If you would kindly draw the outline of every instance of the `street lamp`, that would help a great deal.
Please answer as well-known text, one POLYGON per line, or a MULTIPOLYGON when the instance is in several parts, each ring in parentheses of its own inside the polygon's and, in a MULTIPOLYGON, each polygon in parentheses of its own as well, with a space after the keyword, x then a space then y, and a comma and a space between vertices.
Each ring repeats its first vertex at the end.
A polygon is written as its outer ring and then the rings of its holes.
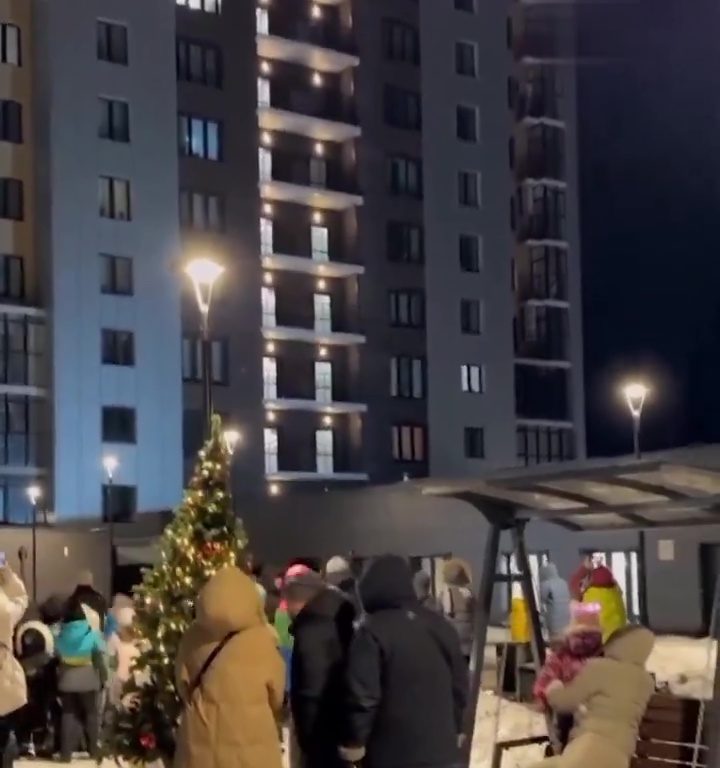
POLYGON ((223 438, 226 449, 231 456, 233 455, 237 446, 241 439, 241 435, 238 430, 231 428, 223 431, 223 438))
POLYGON ((208 258, 197 258, 189 262, 185 268, 185 272, 192 281, 201 318, 202 348, 203 411, 206 434, 207 438, 210 434, 210 427, 212 412, 211 345, 209 335, 209 315, 214 285, 224 272, 224 267, 208 258))
POLYGON ((110 583, 110 594, 112 594, 114 567, 114 519, 115 515, 113 491, 113 484, 115 473, 119 465, 118 459, 112 455, 105 455, 102 461, 107 478, 106 495, 106 513, 108 526, 110 583))
POLYGON ((649 388, 644 384, 640 382, 631 382, 624 386, 623 391, 627 404, 631 414, 633 425, 633 444, 635 459, 641 459, 640 434, 640 430, 642 413, 645 401, 649 393, 649 388))
POLYGON ((33 585, 32 590, 33 598, 33 602, 37 604, 37 520, 38 502, 42 495, 41 488, 37 485, 32 485, 27 488, 27 495, 32 507, 32 567, 33 585))

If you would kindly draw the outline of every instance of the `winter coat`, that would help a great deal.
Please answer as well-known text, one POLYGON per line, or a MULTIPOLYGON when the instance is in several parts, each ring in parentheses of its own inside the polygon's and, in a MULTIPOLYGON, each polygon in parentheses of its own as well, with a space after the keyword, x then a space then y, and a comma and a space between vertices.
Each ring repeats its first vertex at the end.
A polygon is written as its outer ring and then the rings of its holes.
POLYGON ((582 603, 595 603, 600 605, 600 621, 603 633, 603 641, 605 642, 618 630, 627 625, 627 615, 622 592, 616 582, 610 570, 603 565, 593 570, 590 579, 590 583, 583 596, 582 603))
POLYGON ((68 602, 79 602, 85 605, 97 614, 100 625, 99 627, 100 631, 104 631, 105 623, 108 610, 107 603, 104 597, 90 585, 78 585, 70 597, 68 602))
POLYGON ((20 666, 12 661, 13 647, 12 637, 14 629, 27 609, 28 599, 24 584, 8 567, 0 568, 0 698, 0 711, 10 711, 17 706, 16 702, 26 700, 27 688, 23 671, 20 666), (6 665, 6 661, 12 662, 6 665))
POLYGON ((533 695, 541 704, 547 707, 547 690, 552 682, 557 681, 567 685, 576 677, 590 659, 602 653, 602 639, 600 631, 584 630, 578 630, 567 636, 561 644, 553 651, 549 653, 533 687, 533 695))
POLYGON ((444 614, 456 630, 459 637, 463 655, 468 658, 472 652, 474 633, 474 622, 475 600, 470 588, 470 574, 467 566, 463 561, 453 558, 445 563, 443 573, 446 586, 441 595, 441 607, 444 614))
POLYGON ((196 605, 196 619, 182 638, 176 660, 176 685, 184 706, 177 738, 174 768, 281 768, 282 762, 277 720, 281 713, 284 695, 284 667, 253 581, 238 568, 230 567, 217 572, 200 592, 196 605), (214 649, 230 635, 225 645, 212 662, 199 684, 195 685, 202 667, 214 649))
POLYGON ((570 745, 561 756, 545 761, 542 765, 555 768, 627 768, 634 753, 640 724, 654 689, 653 677, 644 668, 654 644, 654 635, 647 628, 632 626, 619 631, 605 647, 604 657, 591 659, 569 686, 556 685, 549 688, 547 694, 548 703, 557 711, 571 713, 584 706, 584 711, 572 733, 570 745))
POLYGON ((579 602, 582 601, 584 592, 587 586, 592 569, 590 568, 583 562, 572 574, 569 581, 569 589, 571 598, 579 602))
POLYGON ((58 636, 55 641, 55 650, 60 662, 58 674, 58 687, 61 692, 73 693, 98 691, 103 687, 107 673, 104 664, 104 642, 100 632, 91 628, 87 620, 80 619, 62 623, 58 636))
POLYGON ((338 589, 327 588, 307 603, 295 620, 292 627, 294 638, 291 693, 290 701, 297 742, 304 757, 303 768, 329 768, 342 765, 338 753, 342 724, 344 682, 347 654, 352 637, 355 612, 352 605, 338 589))
POLYGON ((468 673, 456 633, 443 617, 420 606, 414 593, 410 568, 402 558, 384 555, 372 563, 360 583, 359 590, 365 613, 352 643, 348 662, 347 681, 348 734, 342 755, 350 762, 362 762, 363 768, 446 768, 459 762, 457 738, 462 731, 463 714, 467 699, 468 673))
POLYGON ((547 630, 550 637, 556 637, 561 635, 570 623, 570 607, 571 599, 568 585, 558 574, 556 566, 552 563, 547 563, 540 568, 539 576, 540 580, 540 601, 547 630))

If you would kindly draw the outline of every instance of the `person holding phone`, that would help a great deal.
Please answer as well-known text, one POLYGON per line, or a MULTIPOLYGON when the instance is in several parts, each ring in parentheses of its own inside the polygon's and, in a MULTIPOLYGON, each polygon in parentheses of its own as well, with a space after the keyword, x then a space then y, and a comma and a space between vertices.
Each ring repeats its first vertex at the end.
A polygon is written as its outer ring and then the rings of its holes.
POLYGON ((12 641, 14 630, 28 607, 28 597, 24 584, 8 565, 5 553, 0 551, 0 714, 0 768, 12 768, 14 757, 14 744, 11 739, 12 726, 9 716, 26 702, 27 690, 24 674, 21 667, 14 658, 12 641))

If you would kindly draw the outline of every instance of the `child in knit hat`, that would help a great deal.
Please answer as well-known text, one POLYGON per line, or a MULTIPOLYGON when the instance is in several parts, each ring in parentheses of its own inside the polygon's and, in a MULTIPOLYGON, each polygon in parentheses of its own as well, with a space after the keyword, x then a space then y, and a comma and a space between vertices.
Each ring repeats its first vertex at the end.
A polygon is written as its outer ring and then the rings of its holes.
MULTIPOLYGON (((546 711, 550 711, 546 696, 547 689, 555 680, 566 685, 574 679, 589 660, 602 654, 603 640, 600 618, 600 606, 592 603, 580 603, 572 602, 571 607, 571 621, 565 632, 564 636, 549 653, 535 683, 533 691, 536 702, 546 711)), ((573 716, 562 715, 555 718, 557 740, 562 747, 566 746, 573 724, 573 716)))

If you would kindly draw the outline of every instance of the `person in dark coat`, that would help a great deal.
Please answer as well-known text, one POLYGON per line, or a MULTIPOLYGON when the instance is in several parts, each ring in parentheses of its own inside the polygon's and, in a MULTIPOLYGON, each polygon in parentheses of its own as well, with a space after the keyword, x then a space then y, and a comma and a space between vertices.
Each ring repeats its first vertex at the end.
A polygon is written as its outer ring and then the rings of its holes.
POLYGON ((300 750, 302 768, 331 768, 345 766, 338 753, 342 723, 344 679, 347 654, 352 637, 355 613, 352 603, 337 589, 328 588, 317 573, 311 571, 288 581, 283 592, 293 621, 291 628, 294 639, 294 650, 291 671, 290 701, 297 744, 300 750))
POLYGON ((69 604, 78 602, 87 606, 98 615, 100 622, 100 631, 104 633, 105 627, 105 623, 108 611, 108 605, 106 599, 93 587, 94 581, 91 571, 82 571, 79 576, 76 588, 68 601, 69 604))
POLYGON ((350 763, 362 762, 363 768, 452 768, 460 764, 459 743, 468 692, 468 674, 457 633, 444 617, 420 606, 414 591, 410 567, 405 559, 389 555, 373 560, 360 583, 359 590, 365 613, 352 643, 348 660, 346 702, 348 728, 340 756, 350 763))

